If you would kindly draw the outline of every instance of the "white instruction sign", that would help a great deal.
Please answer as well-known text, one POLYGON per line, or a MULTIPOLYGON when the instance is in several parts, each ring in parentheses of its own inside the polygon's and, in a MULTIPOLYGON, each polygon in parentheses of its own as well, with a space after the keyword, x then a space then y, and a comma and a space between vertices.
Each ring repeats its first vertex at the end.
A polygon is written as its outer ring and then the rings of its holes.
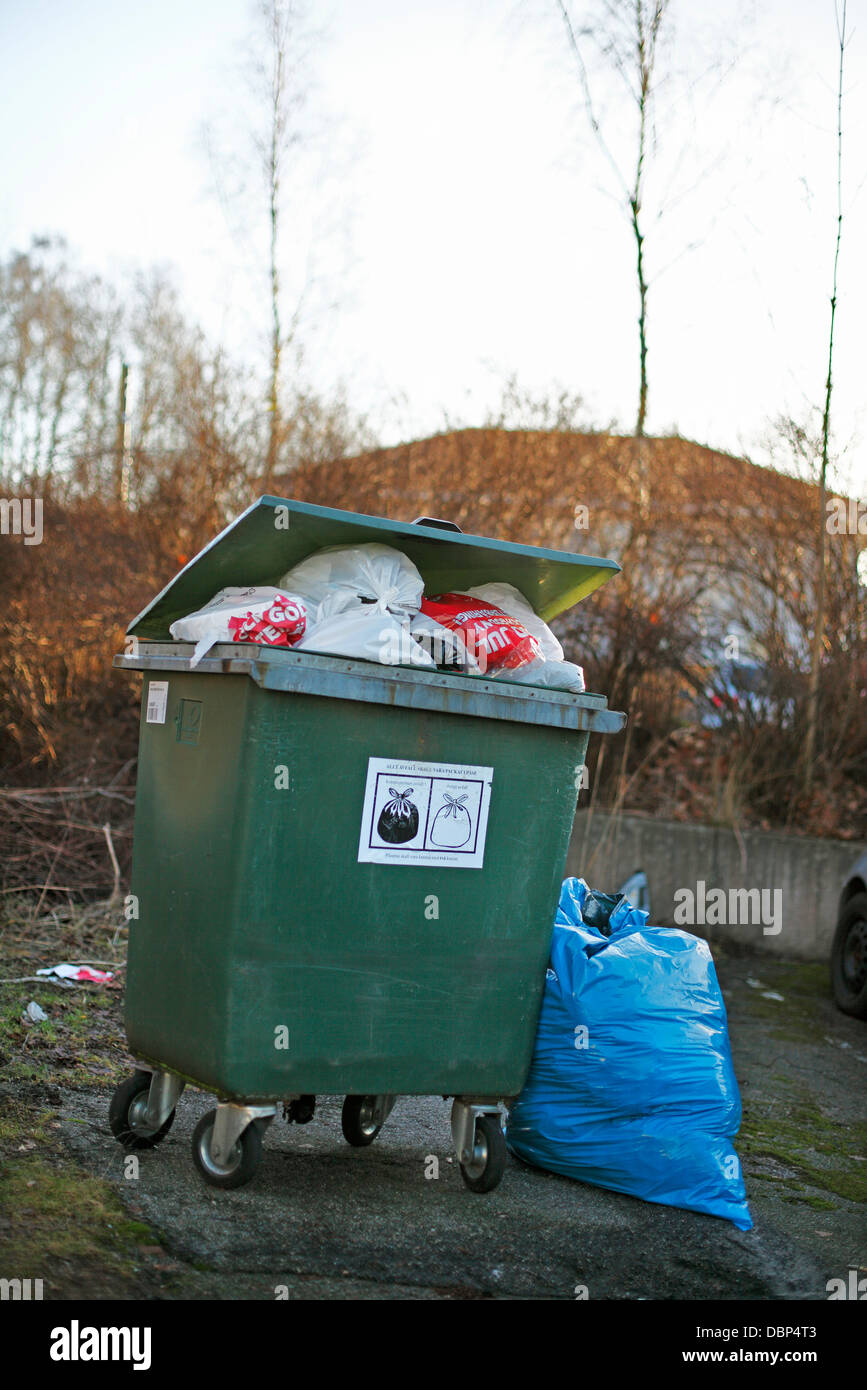
POLYGON ((168 681, 150 681, 148 685, 146 711, 146 722, 164 724, 166 720, 166 715, 168 695, 168 681))
POLYGON ((369 758, 357 862, 478 868, 483 864, 493 771, 491 767, 468 766, 369 758))

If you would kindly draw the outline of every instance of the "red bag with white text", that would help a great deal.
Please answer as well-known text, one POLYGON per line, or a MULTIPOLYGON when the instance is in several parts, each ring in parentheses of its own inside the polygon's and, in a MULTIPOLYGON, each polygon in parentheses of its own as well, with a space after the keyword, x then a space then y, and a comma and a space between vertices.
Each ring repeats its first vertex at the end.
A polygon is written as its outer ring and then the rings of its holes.
POLYGON ((448 629, 459 633, 468 650, 475 658, 482 673, 488 669, 515 669, 534 661, 542 655, 542 649, 539 642, 520 621, 510 617, 500 609, 483 600, 463 594, 448 593, 432 598, 422 598, 420 611, 448 629))
POLYGON ((228 617, 228 626, 231 640, 238 642, 252 642, 277 646, 291 646, 304 634, 306 623, 306 609, 300 601, 283 594, 266 601, 251 604, 246 613, 240 612, 228 617))
POLYGON ((248 586, 223 588, 202 608, 174 621, 169 629, 174 640, 197 643, 191 661, 191 669, 196 667, 216 643, 248 641, 277 646, 293 646, 304 635, 307 624, 307 610, 302 597, 268 586, 248 586))

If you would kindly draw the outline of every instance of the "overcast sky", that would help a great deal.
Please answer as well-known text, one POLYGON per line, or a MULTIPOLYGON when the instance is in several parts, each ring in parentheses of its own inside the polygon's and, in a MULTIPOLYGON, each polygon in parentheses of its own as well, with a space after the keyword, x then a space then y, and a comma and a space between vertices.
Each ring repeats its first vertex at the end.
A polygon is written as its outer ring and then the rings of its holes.
MULTIPOLYGON (((388 442, 483 419, 510 374, 539 395, 563 386, 585 398, 589 420, 628 429, 634 424, 638 378, 634 249, 609 167, 590 135, 556 3, 548 0, 324 0, 313 7, 324 34, 315 49, 306 121, 312 142, 290 184, 285 217, 286 284, 290 296, 307 283, 303 326, 309 372, 323 391, 343 380, 350 400, 388 442)), ((784 411, 799 417, 823 400, 836 211, 836 84, 838 53, 833 0, 672 0, 673 43, 662 56, 657 151, 650 164, 646 232, 650 291, 649 427, 758 457, 769 420, 784 411)), ((120 281, 136 267, 171 264, 190 314, 237 353, 262 351, 268 311, 262 259, 262 203, 252 178, 243 208, 219 202, 201 135, 204 121, 238 135, 249 117, 232 74, 252 18, 248 0, 153 0, 131 7, 104 0, 0 0, 0 88, 4 110, 0 155, 0 254, 26 247, 33 234, 61 233, 85 268, 120 281)), ((867 18, 864 0, 850 0, 844 119, 844 207, 833 417, 850 490, 867 498, 867 421, 861 331, 867 320, 867 142, 867 18)), ((601 73, 594 77, 594 95, 616 156, 628 150, 628 105, 601 73)), ((576 22, 587 6, 571 0, 576 22)))

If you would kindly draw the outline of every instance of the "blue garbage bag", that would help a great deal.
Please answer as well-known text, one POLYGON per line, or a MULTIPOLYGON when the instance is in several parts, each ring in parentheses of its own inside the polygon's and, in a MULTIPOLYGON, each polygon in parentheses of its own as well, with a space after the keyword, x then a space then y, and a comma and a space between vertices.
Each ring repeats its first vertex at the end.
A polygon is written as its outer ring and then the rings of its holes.
POLYGON ((527 1083, 508 1117, 507 1144, 517 1156, 533 1165, 650 1201, 694 1210, 729 1219, 742 1231, 752 1228, 740 1162, 732 1143, 741 1121, 740 1095, 733 1068, 724 1005, 708 943, 684 931, 647 925, 647 913, 621 901, 611 914, 609 937, 583 922, 581 910, 588 888, 582 879, 569 879, 562 885, 536 1042, 527 1083))

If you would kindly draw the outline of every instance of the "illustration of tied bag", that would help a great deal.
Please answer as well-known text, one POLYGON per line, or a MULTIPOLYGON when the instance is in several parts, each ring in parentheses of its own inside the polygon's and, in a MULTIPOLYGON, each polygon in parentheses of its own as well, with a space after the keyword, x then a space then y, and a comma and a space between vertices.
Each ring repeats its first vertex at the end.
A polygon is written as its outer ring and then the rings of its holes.
POLYGON ((403 844, 413 839, 418 832, 419 824, 419 816, 418 807, 408 799, 413 791, 412 787, 402 791, 389 787, 391 799, 385 804, 380 814, 377 826, 377 833, 382 840, 390 844, 403 844))
POLYGON ((444 848, 457 849, 467 844, 471 837, 472 827, 470 813, 463 803, 467 800, 467 793, 455 798, 444 792, 444 803, 437 813, 430 834, 431 843, 444 848))

